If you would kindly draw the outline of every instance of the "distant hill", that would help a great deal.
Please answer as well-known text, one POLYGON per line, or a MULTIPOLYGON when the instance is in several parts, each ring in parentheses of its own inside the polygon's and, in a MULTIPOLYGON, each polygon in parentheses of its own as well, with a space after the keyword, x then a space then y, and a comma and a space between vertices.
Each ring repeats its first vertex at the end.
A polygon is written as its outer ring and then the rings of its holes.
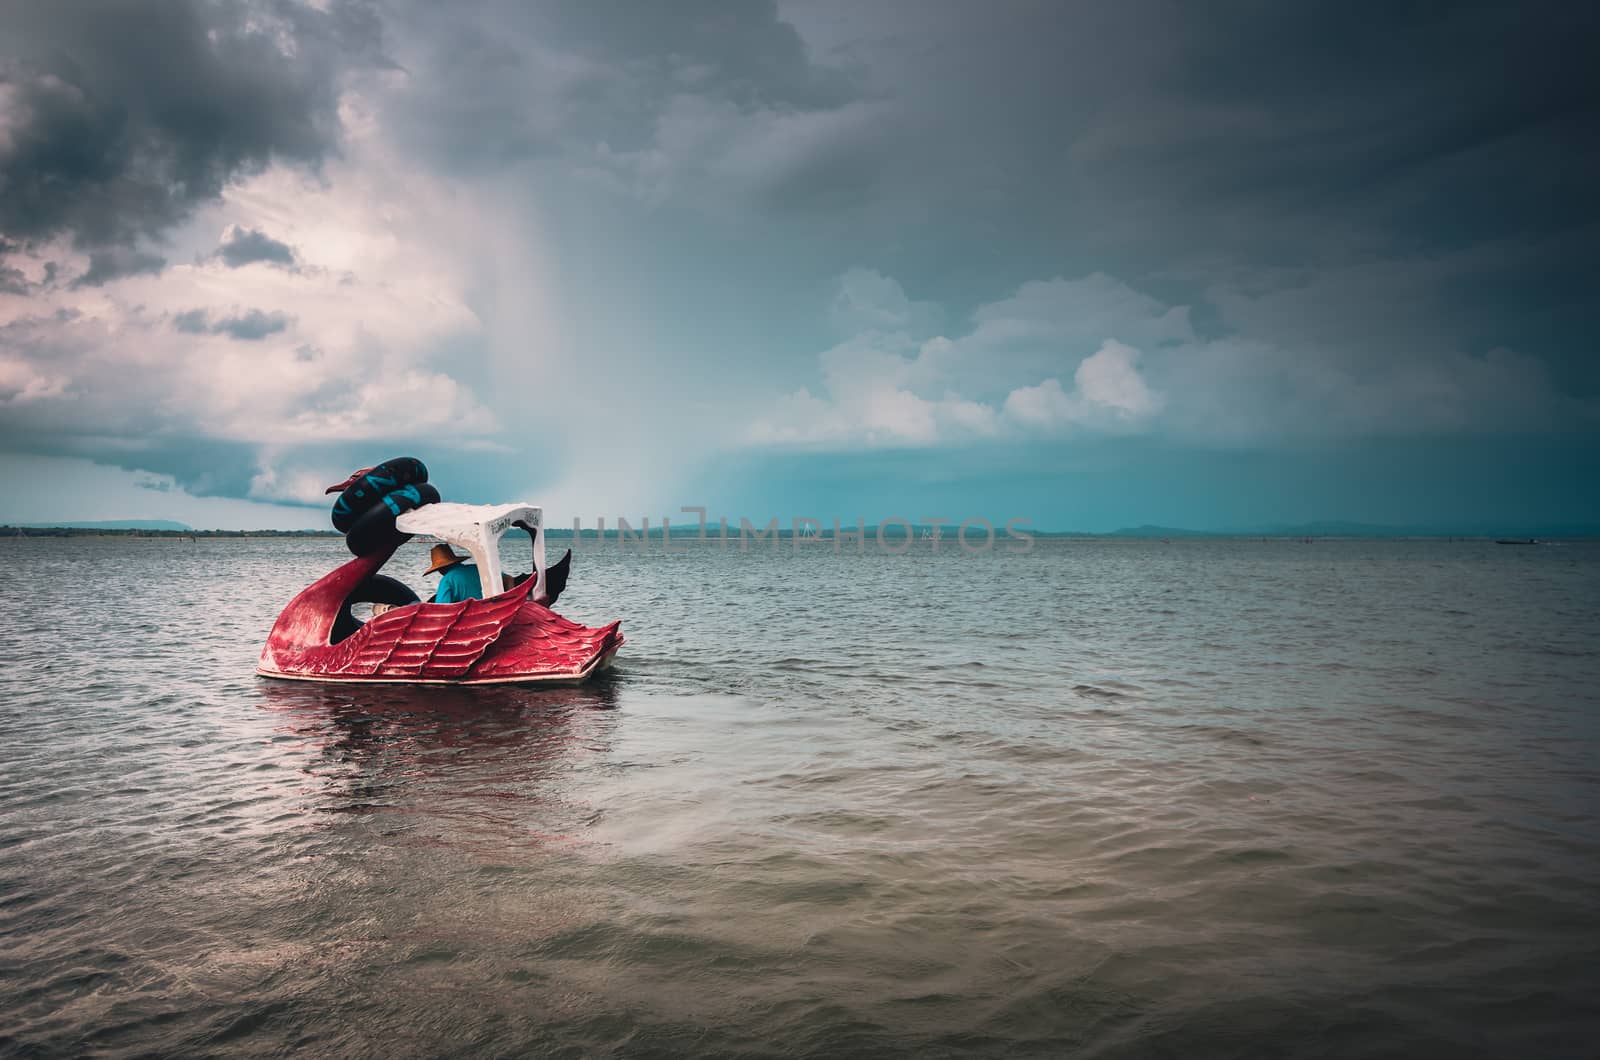
POLYGON ((1181 528, 1148 525, 1119 529, 1106 536, 1137 538, 1211 537, 1331 537, 1376 538, 1434 537, 1581 538, 1600 536, 1600 526, 1570 525, 1533 525, 1510 522, 1499 525, 1433 525, 1399 526, 1340 521, 1318 521, 1299 524, 1231 528, 1217 531, 1199 531, 1181 528))
POLYGON ((1162 537, 1258 537, 1262 536, 1301 537, 1364 537, 1433 536, 1435 531, 1412 527, 1397 527, 1349 522, 1324 521, 1294 525, 1250 526, 1213 530, 1197 530, 1175 527, 1148 525, 1118 529, 1107 536, 1143 538, 1162 537))
POLYGON ((134 538, 157 539, 342 537, 336 530, 210 530, 192 529, 179 522, 152 521, 112 521, 81 523, 73 525, 42 524, 0 525, 0 538, 26 537, 31 538, 134 538))
POLYGON ((26 529, 43 528, 139 530, 152 530, 182 532, 192 532, 193 528, 183 523, 167 520, 107 520, 97 521, 63 520, 48 522, 26 523, 13 523, 9 525, 26 529))
POLYGON ((1137 527, 1121 528, 1105 536, 1149 538, 1226 536, 1215 532, 1203 531, 1146 524, 1137 527))

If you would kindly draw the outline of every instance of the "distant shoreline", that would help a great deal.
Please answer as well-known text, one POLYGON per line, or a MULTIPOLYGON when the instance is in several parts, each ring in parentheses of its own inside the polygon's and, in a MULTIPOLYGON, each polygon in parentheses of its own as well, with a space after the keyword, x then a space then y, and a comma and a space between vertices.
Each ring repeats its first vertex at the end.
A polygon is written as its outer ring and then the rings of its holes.
POLYGON ((196 538, 298 538, 344 537, 339 532, 332 530, 209 530, 51 526, 24 526, 0 525, 0 536, 12 538, 20 537, 81 538, 162 538, 173 539, 196 538))
MULTIPOLYGON (((1294 530, 1262 532, 1238 531, 1215 532, 1174 530, 1164 533, 1132 528, 1109 532, 1031 531, 1030 537, 1041 540, 1119 541, 1177 543, 1181 542, 1257 540, 1297 542, 1368 540, 1492 542, 1507 538, 1518 539, 1517 543, 1572 542, 1600 539, 1600 534, 1582 531, 1540 533, 1440 532, 1384 530, 1311 533, 1294 530)), ((0 538, 167 539, 343 538, 343 533, 330 529, 275 530, 267 529, 240 530, 0 525, 0 538)), ((615 531, 584 530, 576 536, 568 529, 546 529, 548 541, 580 541, 638 547, 641 535, 635 531, 623 538, 615 531)), ((777 532, 776 539, 808 545, 824 544, 857 545, 855 536, 843 535, 836 539, 830 531, 811 538, 786 529, 777 532)), ((893 527, 883 540, 912 541, 918 544, 957 546, 953 532, 934 539, 906 534, 893 527)), ((671 536, 674 547, 691 545, 697 541, 698 531, 673 529, 671 536)), ((645 540, 662 541, 662 530, 654 527, 643 535, 645 540)), ((707 534, 706 543, 719 544, 715 530, 707 534)), ((736 529, 726 543, 738 544, 736 529)), ((869 529, 867 542, 874 540, 869 529)))

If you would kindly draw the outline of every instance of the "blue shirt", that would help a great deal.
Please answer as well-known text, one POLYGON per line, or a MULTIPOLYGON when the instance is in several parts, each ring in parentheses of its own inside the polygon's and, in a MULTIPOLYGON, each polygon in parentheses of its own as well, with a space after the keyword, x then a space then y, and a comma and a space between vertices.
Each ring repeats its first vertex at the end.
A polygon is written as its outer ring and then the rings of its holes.
POLYGON ((463 563, 456 563, 442 571, 435 599, 436 603, 452 603, 472 599, 481 599, 483 595, 480 578, 476 566, 463 563))

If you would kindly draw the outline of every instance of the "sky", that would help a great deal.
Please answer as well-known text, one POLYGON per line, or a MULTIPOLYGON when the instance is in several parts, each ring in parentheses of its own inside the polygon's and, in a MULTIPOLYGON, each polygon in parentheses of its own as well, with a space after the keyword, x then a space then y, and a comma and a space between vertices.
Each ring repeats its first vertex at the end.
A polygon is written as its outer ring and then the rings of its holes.
POLYGON ((1035 529, 1094 530, 1150 523, 1210 530, 1330 519, 1408 525, 1600 525, 1600 362, 1594 355, 1600 129, 1600 7, 1562 2, 1393 5, 929 0, 624 3, 605 0, 143 0, 0 0, 0 522, 167 518, 205 528, 326 526, 324 487, 391 455, 421 456, 447 501, 542 503, 552 524, 672 515, 694 505, 736 517, 1027 519, 1035 529))

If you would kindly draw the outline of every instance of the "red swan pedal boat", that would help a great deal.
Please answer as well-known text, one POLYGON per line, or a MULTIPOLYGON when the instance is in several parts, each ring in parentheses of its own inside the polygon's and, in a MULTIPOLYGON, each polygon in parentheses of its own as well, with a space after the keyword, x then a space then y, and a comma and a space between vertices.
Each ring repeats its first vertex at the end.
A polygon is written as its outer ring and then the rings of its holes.
POLYGON ((303 590, 279 615, 259 659, 257 673, 266 677, 329 682, 473 685, 512 683, 575 684, 608 667, 624 641, 617 621, 594 629, 561 617, 542 602, 547 596, 542 509, 524 504, 489 506, 433 503, 402 514, 394 520, 399 535, 374 553, 351 560, 303 590), (359 624, 347 613, 352 601, 410 535, 421 535, 465 549, 476 563, 484 587, 502 585, 499 540, 512 527, 526 530, 532 540, 535 576, 492 597, 447 604, 416 602, 395 607, 359 624))

